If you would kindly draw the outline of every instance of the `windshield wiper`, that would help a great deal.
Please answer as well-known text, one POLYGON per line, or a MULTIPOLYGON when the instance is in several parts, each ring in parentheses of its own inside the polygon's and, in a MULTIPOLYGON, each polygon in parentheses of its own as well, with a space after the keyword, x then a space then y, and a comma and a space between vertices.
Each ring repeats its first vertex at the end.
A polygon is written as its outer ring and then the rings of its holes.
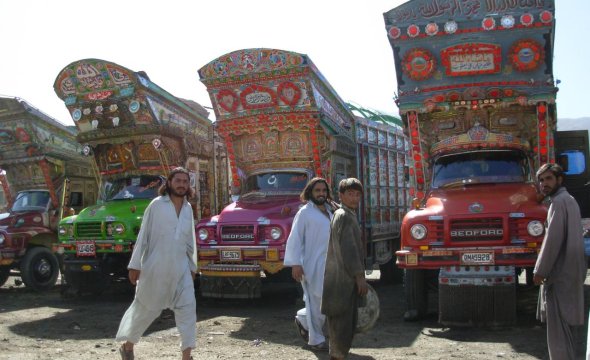
POLYGON ((444 185, 439 186, 439 188, 449 188, 461 186, 470 185, 479 183, 479 180, 477 180, 469 178, 464 178, 466 179, 462 179, 443 184, 444 185))

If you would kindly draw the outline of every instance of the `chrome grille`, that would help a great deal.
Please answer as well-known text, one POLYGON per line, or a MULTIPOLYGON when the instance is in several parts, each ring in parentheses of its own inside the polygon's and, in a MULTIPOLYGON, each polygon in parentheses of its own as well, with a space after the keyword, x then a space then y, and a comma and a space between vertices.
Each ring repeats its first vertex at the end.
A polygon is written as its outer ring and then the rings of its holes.
POLYGON ((470 219, 459 219, 451 220, 450 225, 450 240, 456 242, 467 242, 490 241, 500 241, 504 238, 503 223, 501 218, 474 218, 470 219))
POLYGON ((234 241, 238 242, 249 241, 254 241, 255 237, 254 230, 254 225, 233 225, 229 226, 221 226, 221 241, 234 241))

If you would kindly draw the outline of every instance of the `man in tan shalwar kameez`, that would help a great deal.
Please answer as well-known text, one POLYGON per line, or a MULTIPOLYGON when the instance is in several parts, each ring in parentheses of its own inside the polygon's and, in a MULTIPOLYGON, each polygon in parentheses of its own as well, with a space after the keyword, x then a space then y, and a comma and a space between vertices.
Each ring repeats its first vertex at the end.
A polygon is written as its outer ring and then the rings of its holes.
POLYGON ((580 209, 575 199, 561 186, 564 176, 562 168, 555 164, 545 164, 536 173, 542 193, 552 199, 547 216, 547 226, 544 240, 534 270, 534 283, 541 286, 537 314, 537 319, 547 323, 547 340, 550 359, 557 360, 575 359, 575 340, 573 334, 573 326, 584 325, 584 302, 583 287, 586 271, 580 209))
POLYGON ((321 309, 322 313, 326 315, 329 333, 329 353, 332 360, 343 359, 348 355, 356 328, 359 297, 367 295, 368 287, 364 274, 364 249, 360 229, 355 211, 358 207, 362 194, 362 186, 359 180, 354 178, 343 179, 339 184, 339 192, 342 208, 335 211, 331 224, 331 230, 326 261, 321 309))

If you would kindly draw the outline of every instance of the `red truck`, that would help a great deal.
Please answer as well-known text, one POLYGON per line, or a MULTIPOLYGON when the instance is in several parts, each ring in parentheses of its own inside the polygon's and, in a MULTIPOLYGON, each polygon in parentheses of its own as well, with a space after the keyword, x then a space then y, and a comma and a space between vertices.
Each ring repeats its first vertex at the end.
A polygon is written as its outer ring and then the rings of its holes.
POLYGON ((12 270, 17 270, 26 286, 38 291, 47 290, 54 286, 60 271, 58 260, 52 251, 51 244, 57 240, 57 225, 62 216, 67 215, 79 210, 95 201, 97 192, 97 185, 92 173, 90 162, 81 155, 81 147, 76 140, 76 131, 56 121, 21 99, 13 97, 0 97, 0 168, 3 172, 0 177, 3 192, 7 200, 8 211, 0 221, 0 286, 6 282, 12 270))
POLYGON ((201 294, 207 297, 256 298, 261 296, 262 281, 290 280, 290 270, 283 267, 285 247, 293 219, 301 204, 298 195, 313 176, 325 177, 337 197, 336 187, 341 178, 358 177, 365 185, 365 194, 359 213, 367 248, 367 268, 380 265, 386 274, 394 274, 393 250, 398 247, 401 218, 407 210, 409 198, 407 184, 404 179, 408 143, 395 119, 375 113, 362 117, 358 108, 354 109, 359 116, 354 115, 306 55, 275 49, 247 49, 231 52, 214 60, 199 70, 200 79, 207 87, 216 115, 216 128, 225 141, 235 201, 225 207, 219 214, 201 220, 197 226, 201 294))
POLYGON ((516 317, 516 285, 521 271, 526 271, 529 279, 543 240, 546 208, 537 192, 535 171, 541 164, 556 161, 556 88, 552 70, 553 46, 555 30, 554 1, 532 2, 499 2, 479 0, 439 7, 437 1, 411 0, 385 13, 385 25, 394 56, 398 87, 397 101, 411 145, 411 190, 416 199, 414 207, 403 219, 400 249, 396 253, 399 266, 405 269, 405 289, 408 305, 406 319, 421 318, 428 310, 428 288, 438 287, 439 321, 444 324, 501 325, 513 323, 516 317))

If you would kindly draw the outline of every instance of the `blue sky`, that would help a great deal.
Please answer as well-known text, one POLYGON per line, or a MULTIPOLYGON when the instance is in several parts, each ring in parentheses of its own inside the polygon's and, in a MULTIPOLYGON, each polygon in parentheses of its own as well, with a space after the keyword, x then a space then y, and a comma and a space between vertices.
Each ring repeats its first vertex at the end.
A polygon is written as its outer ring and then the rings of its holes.
MULTIPOLYGON (((343 99, 397 116, 397 109, 392 99, 396 88, 393 56, 386 35, 382 14, 404 2, 397 0, 341 0, 302 0, 290 2, 269 0, 251 0, 200 1, 180 0, 155 1, 119 0, 84 1, 64 0, 0 0, 0 27, 2 50, 0 73, 0 94, 21 97, 44 112, 66 124, 73 124, 69 113, 52 88, 56 75, 69 63, 85 58, 97 58, 114 62, 135 71, 145 70, 152 81, 176 96, 196 101, 205 106, 211 105, 205 86, 198 79, 197 70, 210 61, 226 53, 239 49, 263 47, 283 49, 307 54, 343 99)), ((587 39, 590 34, 590 0, 556 0, 556 48, 554 60, 554 75, 561 81, 558 97, 558 116, 565 118, 590 117, 587 86, 589 79, 590 46, 587 39)))

